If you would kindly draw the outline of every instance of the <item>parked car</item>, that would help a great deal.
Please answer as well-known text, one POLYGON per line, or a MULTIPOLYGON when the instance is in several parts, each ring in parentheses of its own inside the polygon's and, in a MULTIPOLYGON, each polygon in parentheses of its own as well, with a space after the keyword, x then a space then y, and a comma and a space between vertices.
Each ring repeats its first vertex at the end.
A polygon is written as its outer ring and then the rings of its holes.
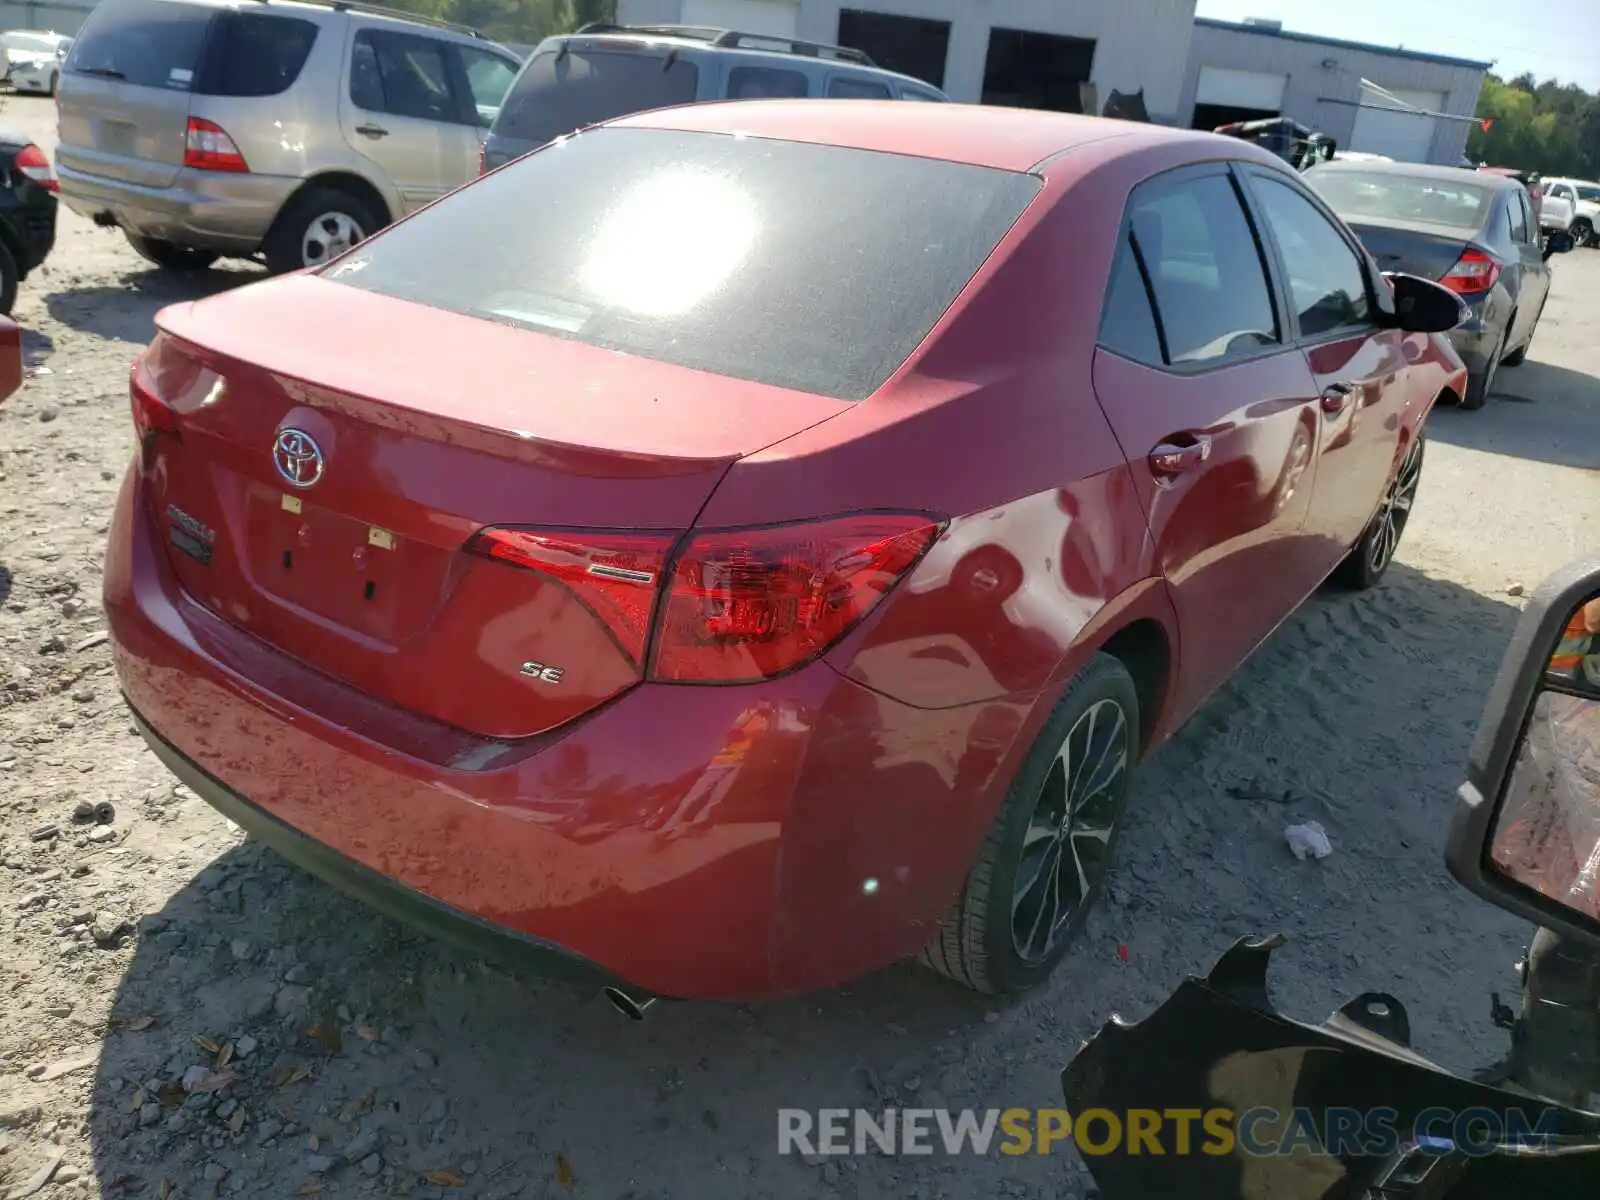
POLYGON ((1431 406, 1465 387, 1465 368, 1439 332, 1464 316, 1460 298, 1431 281, 1380 275, 1340 220, 1273 154, 1245 142, 1159 126, 999 107, 815 100, 693 105, 622 118, 527 154, 322 267, 164 310, 130 380, 138 446, 110 530, 103 592, 122 689, 149 744, 196 792, 293 860, 438 932, 613 986, 632 1012, 652 997, 747 998, 830 986, 920 951, 935 969, 982 992, 1015 992, 1048 977, 1100 890, 1139 759, 1161 744, 1326 577, 1369 588, 1386 573, 1417 496, 1431 406))
POLYGON ((234 0, 100 0, 63 67, 57 163, 65 203, 100 224, 120 227, 135 250, 159 267, 200 270, 222 257, 261 257, 275 273, 317 265, 474 176, 484 133, 521 63, 514 55, 470 31, 352 3, 234 0))
POLYGON ((54 94, 59 75, 60 67, 74 40, 52 31, 12 30, 0 34, 0 47, 5 51, 6 79, 18 93, 54 94))
POLYGON ((1564 178, 1546 178, 1543 182, 1546 195, 1571 205, 1574 214, 1568 228, 1577 246, 1592 246, 1597 244, 1596 232, 1600 227, 1600 183, 1564 178))
POLYGON ((1566 199, 1546 197, 1543 178, 1538 172, 1512 168, 1493 167, 1481 164, 1477 169, 1485 173, 1512 179, 1522 184, 1529 193, 1540 230, 1544 232, 1569 232, 1575 213, 1574 205, 1566 199))
POLYGON ((946 102, 945 94, 925 82, 879 68, 861 50, 724 29, 673 25, 636 27, 593 22, 573 34, 548 38, 537 47, 512 85, 485 143, 481 170, 489 170, 576 129, 640 111, 680 104, 728 99, 813 97, 946 102))
POLYGON ((13 310, 21 282, 48 257, 55 240, 57 209, 57 180, 47 155, 24 134, 0 128, 0 314, 9 315, 13 310))
POLYGON ((1336 161, 1316 166, 1306 173, 1306 180, 1353 229, 1382 269, 1409 272, 1440 282, 1464 298, 1471 317, 1448 335, 1471 372, 1462 407, 1477 409, 1487 403, 1500 364, 1516 366, 1525 359, 1550 289, 1549 256, 1572 246, 1567 234, 1554 234, 1542 241, 1527 190, 1513 178, 1452 167, 1413 164, 1341 163, 1336 161))

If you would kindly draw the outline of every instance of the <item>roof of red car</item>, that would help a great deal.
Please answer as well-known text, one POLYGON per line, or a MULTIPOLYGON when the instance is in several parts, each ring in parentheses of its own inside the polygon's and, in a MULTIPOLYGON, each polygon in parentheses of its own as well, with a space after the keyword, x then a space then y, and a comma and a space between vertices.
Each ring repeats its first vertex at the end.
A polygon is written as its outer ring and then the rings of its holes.
POLYGON ((1007 170, 1027 171, 1059 152, 1110 138, 1130 139, 1129 146, 1198 136, 1188 131, 1115 119, 993 106, 895 101, 765 99, 695 104, 629 115, 608 125, 730 133, 931 157, 1007 170))

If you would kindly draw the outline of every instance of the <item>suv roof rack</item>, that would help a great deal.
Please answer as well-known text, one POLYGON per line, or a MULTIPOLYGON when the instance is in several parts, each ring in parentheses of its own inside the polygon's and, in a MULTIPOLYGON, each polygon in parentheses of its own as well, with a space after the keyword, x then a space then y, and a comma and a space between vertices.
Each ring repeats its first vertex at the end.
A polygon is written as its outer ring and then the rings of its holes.
POLYGON ((575 35, 614 34, 638 34, 682 37, 704 41, 715 47, 733 49, 774 49, 778 52, 808 57, 829 58, 875 68, 877 63, 863 51, 853 48, 786 37, 740 31, 721 27, 671 24, 626 25, 597 21, 588 23, 575 31, 575 35))
MULTIPOLYGON (((482 31, 470 26, 424 15, 411 11, 359 0, 296 0, 294 2, 328 8, 341 12, 355 12, 389 17, 413 23, 451 30, 481 40, 491 40, 482 31)), ((262 3, 270 3, 270 0, 258 0, 262 3)))

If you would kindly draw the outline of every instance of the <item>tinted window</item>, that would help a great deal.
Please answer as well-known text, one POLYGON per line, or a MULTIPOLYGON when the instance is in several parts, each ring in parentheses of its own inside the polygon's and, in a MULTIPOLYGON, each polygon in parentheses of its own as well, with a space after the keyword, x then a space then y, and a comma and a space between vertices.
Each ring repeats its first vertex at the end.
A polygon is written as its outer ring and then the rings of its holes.
POLYGON ((352 47, 350 98, 362 108, 410 118, 446 122, 455 122, 457 110, 451 86, 447 44, 429 38, 375 31, 360 31, 352 47))
POLYGON ((306 62, 319 31, 315 24, 301 19, 253 13, 223 12, 216 18, 206 50, 206 62, 194 90, 202 94, 241 97, 261 97, 281 94, 294 84, 306 62))
POLYGON ((93 11, 80 33, 66 64, 67 72, 94 74, 125 80, 134 85, 188 91, 192 87, 207 30, 218 9, 156 0, 108 0, 93 11))
POLYGON ((1213 176, 1139 192, 1130 211, 1131 229, 1150 275, 1171 362, 1200 362, 1251 353, 1279 340, 1267 280, 1254 237, 1232 182, 1224 176, 1213 176))
POLYGON ((354 287, 717 374, 849 399, 868 396, 915 349, 1036 194, 1040 183, 1032 176, 937 160, 785 141, 630 128, 603 128, 527 156, 366 242, 327 276, 354 287))
POLYGON ((810 88, 806 76, 796 71, 758 67, 737 67, 729 72, 727 95, 731 99, 782 98, 805 98, 810 88))
POLYGON ((886 84, 864 79, 841 76, 835 76, 828 82, 827 95, 831 98, 862 99, 891 99, 891 92, 886 84))
POLYGON ((1527 202, 1519 192, 1507 197, 1507 206, 1510 223, 1510 235, 1513 242, 1526 243, 1530 241, 1530 213, 1525 206, 1527 202))
POLYGON ((1257 176, 1254 189, 1262 207, 1263 216, 1281 250, 1302 335, 1314 336, 1367 322, 1370 313, 1365 272, 1360 258, 1333 223, 1309 200, 1288 184, 1257 176))
POLYGON ((1305 180, 1337 214, 1349 220, 1365 216, 1405 221, 1417 221, 1476 231, 1487 217, 1494 190, 1470 182, 1434 178, 1335 170, 1307 172, 1305 180))
POLYGON ((458 47, 474 106, 483 125, 492 124, 517 73, 517 68, 499 56, 469 47, 458 47))
POLYGON ((684 58, 652 54, 585 50, 566 44, 562 49, 541 51, 525 65, 507 96, 493 129, 497 135, 541 144, 585 126, 646 110, 695 101, 698 90, 698 69, 684 58))
POLYGON ((1102 320, 1100 343, 1108 349, 1133 360, 1154 365, 1163 361, 1159 337, 1146 286, 1130 240, 1124 235, 1113 271, 1102 320))
POLYGON ((1577 189, 1579 199, 1586 202, 1600 202, 1600 186, 1590 185, 1580 185, 1577 189))
POLYGON ((935 94, 922 92, 914 89, 907 88, 902 90, 901 99, 905 101, 926 102, 932 102, 937 103, 944 102, 944 98, 935 94))

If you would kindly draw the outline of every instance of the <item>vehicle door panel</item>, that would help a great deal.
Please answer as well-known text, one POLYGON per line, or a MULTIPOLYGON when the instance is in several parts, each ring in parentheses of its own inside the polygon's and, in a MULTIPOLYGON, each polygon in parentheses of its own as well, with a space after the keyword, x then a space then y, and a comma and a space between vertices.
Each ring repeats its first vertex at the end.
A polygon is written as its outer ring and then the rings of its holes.
POLYGON ((1547 298, 1552 279, 1551 269, 1543 256, 1542 241, 1536 219, 1533 215, 1531 202, 1524 191, 1519 188, 1511 196, 1509 204, 1513 217, 1511 224, 1511 249, 1515 256, 1514 265, 1515 281, 1512 289, 1516 310, 1515 328, 1508 340, 1508 346, 1514 348, 1523 345, 1530 337, 1547 298))
POLYGON ((1268 234, 1283 285, 1283 300, 1310 373, 1320 425, 1316 487, 1306 531, 1318 542, 1322 576, 1331 573, 1362 534, 1379 505, 1398 460, 1402 421, 1412 389, 1403 333, 1376 324, 1376 267, 1359 243, 1308 189, 1281 173, 1252 168, 1244 173, 1263 230, 1268 234))
POLYGON ((476 174, 479 137, 477 128, 460 119, 461 101, 453 85, 451 46, 441 39, 356 25, 347 57, 347 81, 340 94, 340 121, 347 143, 393 181, 406 213, 418 209, 476 174))
POLYGON ((1129 462, 1158 556, 1178 613, 1184 645, 1183 666, 1174 699, 1180 721, 1197 707, 1318 583, 1317 557, 1303 533, 1313 494, 1317 420, 1305 357, 1281 340, 1259 249, 1226 166, 1163 175, 1134 191, 1093 370, 1095 392, 1129 462), (1131 334, 1152 311, 1160 316, 1155 335, 1131 334))

